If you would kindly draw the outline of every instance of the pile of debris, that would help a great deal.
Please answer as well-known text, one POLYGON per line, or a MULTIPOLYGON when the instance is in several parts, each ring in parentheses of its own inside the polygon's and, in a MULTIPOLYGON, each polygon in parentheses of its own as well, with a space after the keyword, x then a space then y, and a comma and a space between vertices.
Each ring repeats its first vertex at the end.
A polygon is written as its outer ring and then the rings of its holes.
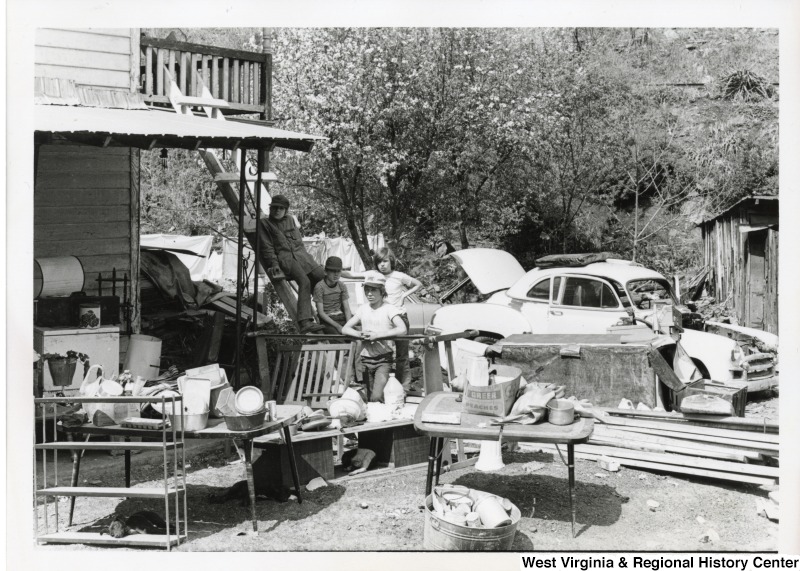
MULTIPOLYGON (((587 444, 575 445, 576 457, 600 462, 602 467, 615 471, 620 465, 671 473, 698 476, 761 485, 775 485, 779 477, 778 459, 779 449, 778 423, 761 419, 704 415, 689 415, 651 411, 596 408, 594 431, 587 444)), ((543 450, 554 445, 541 445, 543 450)))

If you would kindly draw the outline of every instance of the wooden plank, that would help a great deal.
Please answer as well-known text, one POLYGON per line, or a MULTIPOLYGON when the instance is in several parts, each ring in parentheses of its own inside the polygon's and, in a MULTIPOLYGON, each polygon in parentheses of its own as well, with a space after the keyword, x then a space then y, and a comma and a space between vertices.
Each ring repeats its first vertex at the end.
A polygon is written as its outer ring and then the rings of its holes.
MULTIPOLYGON (((620 465, 657 471, 705 477, 709 478, 761 485, 773 485, 777 483, 775 479, 732 472, 727 472, 648 461, 638 460, 630 458, 614 458, 620 465)), ((530 444, 526 443, 521 443, 524 449, 550 451, 555 454, 557 453, 554 445, 545 443, 530 444)), ((576 446, 575 458, 597 462, 604 455, 595 453, 580 452, 576 446)))
MULTIPOLYGON (((50 193, 61 192, 70 192, 74 190, 104 190, 110 192, 128 191, 130 180, 130 174, 126 170, 117 173, 109 174, 100 174, 95 178, 89 177, 79 174, 65 174, 59 178, 53 175, 43 176, 38 177, 37 184, 37 192, 46 192, 50 193)), ((48 207, 43 205, 42 208, 48 207)))
POLYGON ((231 61, 232 67, 232 89, 230 101, 235 102, 242 102, 240 95, 240 88, 239 84, 240 78, 240 62, 237 58, 231 61))
POLYGON ((742 440, 746 440, 761 443, 768 443, 779 444, 779 435, 747 432, 743 431, 737 431, 732 435, 730 430, 707 427, 693 426, 674 424, 667 426, 662 422, 611 417, 606 417, 602 420, 609 424, 623 426, 646 428, 652 428, 684 433, 722 437, 731 437, 742 440))
POLYGON ((745 464, 667 453, 656 453, 623 449, 610 446, 600 446, 588 444, 580 444, 576 446, 576 451, 605 455, 616 458, 626 458, 692 467, 720 471, 733 472, 778 478, 779 474, 778 468, 751 464, 745 464))
POLYGON ((35 226, 52 224, 54 225, 63 222, 77 223, 82 222, 89 224, 107 224, 119 222, 128 222, 128 209, 126 204, 118 206, 107 206, 97 207, 93 211, 81 206, 39 206, 34 209, 34 216, 35 226))
MULTIPOLYGON (((649 418, 662 420, 667 422, 688 423, 694 425, 723 428, 734 430, 749 430, 757 432, 778 432, 780 426, 778 422, 761 419, 742 417, 725 417, 721 418, 711 415, 686 415, 678 413, 670 413, 655 411, 644 411, 602 408, 604 412, 616 416, 649 418)), ((596 411, 601 407, 595 407, 596 411)))
POLYGON ((698 451, 698 455, 710 451, 722 454, 724 453, 736 455, 741 458, 755 461, 759 461, 762 457, 759 452, 748 450, 742 450, 735 447, 719 446, 697 441, 693 441, 684 439, 639 433, 633 433, 628 431, 612 429, 599 423, 594 423, 595 430, 593 435, 604 436, 608 436, 624 440, 631 440, 684 448, 698 451))
POLYGON ((71 30, 90 35, 105 36, 128 37, 132 31, 128 28, 48 28, 51 29, 58 29, 71 30))
POLYGON ((633 427, 618 427, 623 429, 627 432, 631 432, 660 435, 678 439, 677 438, 706 443, 711 443, 741 449, 755 450, 761 453, 768 452, 779 452, 779 444, 760 443, 744 440, 740 440, 732 438, 718 437, 685 433, 671 432, 659 429, 653 429, 633 427))
POLYGON ((185 52, 181 51, 179 60, 180 62, 179 85, 180 91, 185 94, 187 93, 187 77, 188 69, 190 65, 190 55, 185 52))
MULTIPOLYGON (((746 463, 745 455, 731 450, 719 450, 701 449, 670 444, 645 441, 637 439, 628 439, 597 434, 593 434, 588 443, 600 446, 607 446, 657 453, 670 453, 732 461, 746 463)), ((759 459, 762 456, 756 455, 759 459)))
POLYGON ((219 71, 220 60, 220 56, 213 56, 211 60, 211 77, 210 82, 209 89, 215 98, 221 98, 221 91, 219 83, 220 69, 219 71))
POLYGON ((263 54, 256 52, 199 44, 148 37, 141 37, 141 45, 169 49, 174 49, 211 56, 219 56, 239 59, 249 61, 261 61, 263 58, 263 54))
POLYGON ((159 50, 156 55, 156 67, 154 72, 155 76, 154 83, 154 94, 161 95, 167 95, 167 90, 165 89, 164 72, 165 53, 163 50, 159 50))
POLYGON ((63 78, 66 72, 69 74, 69 78, 80 84, 94 87, 129 90, 129 73, 127 68, 123 71, 113 71, 87 68, 73 67, 67 68, 63 66, 37 63, 34 69, 34 75, 40 77, 63 78))
POLYGON ((130 35, 105 35, 101 37, 97 34, 87 33, 83 30, 55 29, 38 28, 35 35, 35 45, 54 48, 58 47, 75 50, 98 51, 109 53, 130 54, 130 35))
POLYGON ((229 74, 230 61, 228 57, 224 57, 222 60, 222 83, 221 98, 227 100, 229 95, 230 89, 230 72, 229 74))
POLYGON ((130 201, 126 193, 102 189, 74 189, 67 192, 51 192, 47 197, 47 201, 49 205, 61 207, 73 206, 76 207, 94 207, 98 206, 109 207, 119 207, 128 208, 130 201))
POLYGON ((131 235, 126 227, 122 229, 123 235, 119 226, 112 224, 91 224, 78 223, 74 224, 67 224, 37 225, 36 232, 40 234, 39 241, 43 241, 92 240, 118 239, 124 236, 127 240, 131 235))
POLYGON ((80 68, 116 72, 123 71, 127 80, 130 62, 130 57, 127 51, 123 53, 109 53, 102 51, 88 51, 55 47, 36 46, 34 58, 37 64, 44 65, 59 66, 63 68, 80 68))

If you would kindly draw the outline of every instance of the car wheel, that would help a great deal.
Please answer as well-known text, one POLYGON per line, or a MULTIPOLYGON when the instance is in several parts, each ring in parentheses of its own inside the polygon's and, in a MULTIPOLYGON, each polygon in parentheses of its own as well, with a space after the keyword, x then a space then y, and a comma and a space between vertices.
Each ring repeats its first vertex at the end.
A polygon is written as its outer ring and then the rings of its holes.
POLYGON ((693 363, 697 368, 701 374, 703 379, 710 379, 710 375, 708 370, 702 362, 698 359, 692 358, 693 363))

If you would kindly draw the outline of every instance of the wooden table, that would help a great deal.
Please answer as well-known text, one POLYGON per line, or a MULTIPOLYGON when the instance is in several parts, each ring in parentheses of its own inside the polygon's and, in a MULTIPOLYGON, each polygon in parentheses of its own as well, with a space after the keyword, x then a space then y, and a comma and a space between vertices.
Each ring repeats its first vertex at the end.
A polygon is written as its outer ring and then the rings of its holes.
MULTIPOLYGON (((255 506, 255 487, 253 475, 252 460, 253 439, 283 429, 283 436, 288 448, 288 454, 298 503, 302 503, 297 470, 289 425, 299 418, 303 407, 295 405, 277 405, 278 420, 264 423, 261 427, 244 431, 233 431, 228 429, 224 420, 210 418, 205 429, 197 431, 187 431, 183 433, 185 438, 214 439, 228 439, 233 441, 245 467, 245 475, 248 487, 253 531, 258 533, 255 506)), ((78 435, 91 435, 114 436, 126 438, 139 437, 151 438, 158 437, 162 434, 161 430, 130 428, 114 425, 99 427, 89 423, 74 427, 66 427, 59 423, 58 430, 65 433, 71 441, 78 435)), ((80 464, 81 451, 73 451, 73 465, 71 483, 73 487, 77 486, 80 464)), ((125 479, 126 487, 130 487, 130 450, 125 450, 125 479)), ((70 499, 70 526, 74 507, 75 496, 70 499)), ((168 430, 167 435, 171 437, 172 431, 168 430)))
POLYGON ((562 426, 551 424, 547 422, 531 425, 510 424, 491 426, 493 417, 463 413, 463 404, 460 400, 461 393, 437 392, 427 395, 417 409, 414 421, 415 428, 418 432, 431 437, 430 451, 426 481, 426 497, 431 494, 433 475, 435 471, 437 485, 441 469, 443 440, 447 438, 485 440, 497 441, 501 438, 514 441, 565 444, 567 448, 567 458, 569 493, 573 538, 575 533, 574 470, 574 445, 589 440, 593 430, 593 419, 580 418, 570 425, 562 426), (426 411, 446 413, 461 412, 461 421, 460 425, 422 422, 421 417, 426 411))

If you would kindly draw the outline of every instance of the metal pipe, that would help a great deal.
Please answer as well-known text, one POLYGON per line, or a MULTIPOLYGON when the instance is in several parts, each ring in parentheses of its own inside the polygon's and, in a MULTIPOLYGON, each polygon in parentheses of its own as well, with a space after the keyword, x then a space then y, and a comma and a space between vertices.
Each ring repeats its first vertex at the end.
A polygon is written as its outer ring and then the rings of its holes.
POLYGON ((255 198, 256 226, 254 250, 254 284, 253 291, 254 295, 253 306, 253 332, 257 331, 258 327, 257 317, 258 311, 259 288, 258 271, 260 263, 260 228, 262 175, 264 164, 264 151, 260 148, 257 152, 257 178, 255 186, 255 198))
POLYGON ((241 341, 241 319, 242 297, 242 281, 243 243, 244 233, 243 229, 244 205, 247 184, 246 180, 247 158, 246 149, 240 153, 240 181, 238 227, 238 250, 236 312, 235 367, 234 382, 234 390, 240 389, 241 341))

